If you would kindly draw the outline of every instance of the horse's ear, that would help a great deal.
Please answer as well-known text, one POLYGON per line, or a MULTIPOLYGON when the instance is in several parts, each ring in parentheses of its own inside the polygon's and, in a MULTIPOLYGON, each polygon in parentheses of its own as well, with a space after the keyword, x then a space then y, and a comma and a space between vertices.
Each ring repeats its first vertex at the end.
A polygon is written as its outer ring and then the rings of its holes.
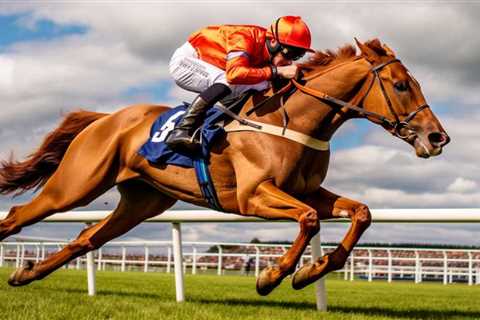
POLYGON ((366 45, 362 43, 356 38, 354 38, 358 47, 359 47, 362 56, 366 58, 369 62, 374 63, 380 60, 380 58, 378 54, 372 49, 366 45))
POLYGON ((394 52, 390 47, 385 44, 382 45, 383 48, 386 52, 388 56, 390 56, 395 57, 395 53, 394 52))

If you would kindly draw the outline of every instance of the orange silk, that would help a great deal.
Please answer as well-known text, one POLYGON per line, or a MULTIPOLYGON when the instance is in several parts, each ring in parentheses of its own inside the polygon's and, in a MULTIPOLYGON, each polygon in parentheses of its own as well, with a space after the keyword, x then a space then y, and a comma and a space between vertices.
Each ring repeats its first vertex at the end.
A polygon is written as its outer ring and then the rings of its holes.
POLYGON ((193 33, 188 40, 198 53, 200 59, 218 67, 226 72, 227 81, 232 84, 255 84, 267 80, 271 80, 272 72, 269 63, 270 57, 265 43, 266 35, 266 29, 257 26, 247 25, 218 25, 216 26, 209 26, 193 33), (227 61, 227 55, 233 52, 244 52, 246 55, 237 56, 227 61))

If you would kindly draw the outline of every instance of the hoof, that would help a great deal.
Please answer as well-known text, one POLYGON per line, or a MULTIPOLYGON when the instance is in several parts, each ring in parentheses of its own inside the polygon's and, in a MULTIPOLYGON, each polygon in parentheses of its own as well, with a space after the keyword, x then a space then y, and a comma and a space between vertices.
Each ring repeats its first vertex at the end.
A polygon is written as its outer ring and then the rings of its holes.
POLYGON ((24 267, 21 267, 12 273, 9 278, 8 283, 11 286, 15 286, 13 287, 26 285, 28 284, 34 280, 33 278, 28 278, 26 274, 30 273, 33 268, 34 264, 32 261, 27 261, 24 267))
POLYGON ((263 269, 256 281, 256 290, 259 295, 265 296, 269 294, 276 287, 280 284, 283 278, 281 274, 279 269, 275 267, 268 267, 263 269))
POLYGON ((329 257, 330 256, 326 255, 316 261, 314 264, 310 263, 306 264, 299 269, 294 275, 292 279, 292 286, 296 291, 303 288, 321 278, 329 272, 332 271, 328 268, 329 262, 329 257))
POLYGON ((311 283, 315 281, 316 280, 312 280, 312 274, 315 269, 315 265, 310 263, 306 264, 300 268, 298 270, 294 275, 292 279, 292 285, 293 289, 297 290, 302 289, 311 283))

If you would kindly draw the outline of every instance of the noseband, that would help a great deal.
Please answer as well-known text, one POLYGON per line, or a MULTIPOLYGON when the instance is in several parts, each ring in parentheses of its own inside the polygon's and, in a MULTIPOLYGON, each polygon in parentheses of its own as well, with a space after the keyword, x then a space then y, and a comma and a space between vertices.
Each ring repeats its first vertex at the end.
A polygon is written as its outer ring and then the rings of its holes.
MULTIPOLYGON (((402 139, 408 138, 411 134, 417 132, 409 126, 409 122, 413 120, 419 112, 429 107, 428 103, 421 105, 415 110, 409 114, 401 121, 399 117, 395 111, 379 74, 380 71, 386 66, 393 63, 400 63, 400 59, 393 59, 372 68, 369 70, 374 73, 374 78, 371 82, 368 89, 365 94, 360 100, 360 104, 367 97, 371 90, 376 79, 378 80, 383 95, 387 103, 390 112, 394 117, 394 121, 390 120, 384 116, 378 113, 372 112, 358 106, 330 96, 324 93, 311 88, 309 88, 292 79, 292 81, 296 88, 305 93, 327 102, 356 111, 368 119, 373 118, 379 121, 381 125, 389 129, 392 134, 402 139), (408 133, 406 134, 402 134, 402 129, 407 129, 408 133)), ((310 80, 326 73, 323 72, 319 74, 309 77, 310 80)))

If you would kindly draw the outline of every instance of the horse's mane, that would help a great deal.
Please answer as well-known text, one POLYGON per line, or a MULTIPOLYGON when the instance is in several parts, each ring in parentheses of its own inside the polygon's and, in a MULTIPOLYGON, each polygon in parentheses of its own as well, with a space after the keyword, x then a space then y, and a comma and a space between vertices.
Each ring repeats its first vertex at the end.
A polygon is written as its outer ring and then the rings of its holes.
MULTIPOLYGON (((328 49, 324 51, 315 51, 315 53, 309 57, 307 61, 299 64, 300 68, 307 71, 315 69, 316 70, 320 69, 324 67, 329 67, 358 57, 356 48, 352 44, 347 44, 335 50, 328 49)), ((381 56, 384 56, 388 54, 387 52, 378 39, 375 39, 367 41, 367 42, 364 44, 381 56)))

